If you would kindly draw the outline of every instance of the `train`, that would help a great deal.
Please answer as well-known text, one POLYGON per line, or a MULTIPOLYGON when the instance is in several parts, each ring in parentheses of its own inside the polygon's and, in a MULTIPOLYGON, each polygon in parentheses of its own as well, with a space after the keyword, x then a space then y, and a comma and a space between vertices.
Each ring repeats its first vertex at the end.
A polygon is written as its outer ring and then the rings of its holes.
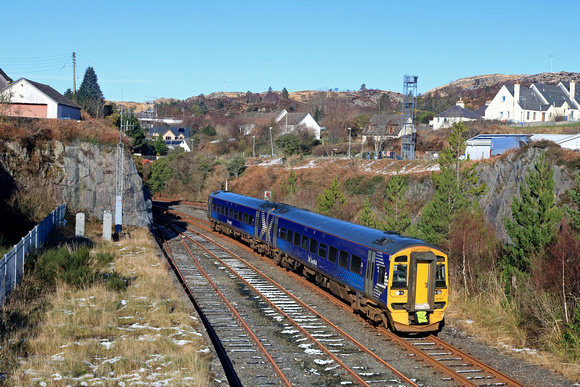
POLYGON ((271 258, 279 265, 300 274, 350 304, 353 311, 367 317, 373 324, 386 326, 394 332, 409 333, 438 333, 445 324, 444 313, 448 303, 448 256, 437 247, 422 240, 392 232, 387 232, 340 220, 286 204, 255 198, 220 190, 209 194, 207 205, 207 215, 213 230, 245 242, 255 251, 271 258))

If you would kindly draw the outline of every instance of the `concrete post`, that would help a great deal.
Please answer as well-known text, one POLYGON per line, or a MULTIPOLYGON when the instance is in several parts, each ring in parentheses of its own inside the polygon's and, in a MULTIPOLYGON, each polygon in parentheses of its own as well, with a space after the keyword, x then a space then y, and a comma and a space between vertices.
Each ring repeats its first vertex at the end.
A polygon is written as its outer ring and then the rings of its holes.
POLYGON ((85 214, 83 213, 77 213, 76 216, 75 237, 84 237, 85 235, 85 214))
POLYGON ((103 240, 110 241, 112 240, 112 214, 109 212, 105 211, 103 217, 103 240))

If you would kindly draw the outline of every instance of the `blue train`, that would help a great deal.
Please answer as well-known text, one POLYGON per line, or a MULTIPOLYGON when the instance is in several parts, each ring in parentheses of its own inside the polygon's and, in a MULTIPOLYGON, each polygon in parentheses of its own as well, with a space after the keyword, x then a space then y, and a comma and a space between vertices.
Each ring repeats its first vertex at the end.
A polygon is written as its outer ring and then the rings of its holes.
POLYGON ((448 301, 448 257, 434 246, 416 238, 402 236, 393 232, 386 232, 335 219, 285 204, 262 200, 225 191, 217 191, 209 195, 207 213, 213 230, 244 241, 256 251, 270 257, 279 265, 301 273, 319 285, 350 303, 353 310, 366 316, 375 323, 387 325, 392 331, 407 332, 432 332, 440 330, 444 324, 444 314, 448 301))

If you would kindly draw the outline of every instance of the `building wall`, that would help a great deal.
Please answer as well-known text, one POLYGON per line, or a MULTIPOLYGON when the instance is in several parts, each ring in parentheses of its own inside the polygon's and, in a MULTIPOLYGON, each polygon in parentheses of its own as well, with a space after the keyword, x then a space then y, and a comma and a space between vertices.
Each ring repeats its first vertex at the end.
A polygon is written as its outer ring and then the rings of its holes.
POLYGON ((458 117, 434 117, 434 118, 431 122, 430 120, 430 125, 433 129, 434 130, 438 130, 442 128, 446 128, 451 127, 454 123, 458 122, 467 121, 474 121, 474 120, 470 118, 458 117))
POLYGON ((58 105, 58 112, 57 114, 58 118, 65 118, 69 119, 80 120, 81 116, 80 109, 69 106, 62 105, 58 105))
POLYGON ((309 129, 312 130, 315 137, 315 139, 319 140, 320 138, 321 127, 318 124, 310 114, 307 114, 299 123, 298 125, 303 125, 309 129))
POLYGON ((514 119, 514 98, 505 86, 502 86, 499 91, 488 106, 485 112, 484 118, 488 120, 503 120, 514 119))
POLYGON ((41 118, 47 118, 47 104, 34 104, 14 103, 9 105, 9 115, 15 117, 41 118))

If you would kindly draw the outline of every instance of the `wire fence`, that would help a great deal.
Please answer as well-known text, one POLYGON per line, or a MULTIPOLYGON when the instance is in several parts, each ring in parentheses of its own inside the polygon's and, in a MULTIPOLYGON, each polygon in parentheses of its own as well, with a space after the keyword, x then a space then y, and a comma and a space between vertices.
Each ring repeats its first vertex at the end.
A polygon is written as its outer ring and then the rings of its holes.
POLYGON ((39 249, 47 241, 50 231, 54 228, 63 224, 66 210, 66 204, 62 204, 50 214, 23 238, 12 250, 5 254, 0 262, 0 307, 3 306, 10 292, 15 289, 22 278, 24 271, 25 259, 31 249, 39 249))

